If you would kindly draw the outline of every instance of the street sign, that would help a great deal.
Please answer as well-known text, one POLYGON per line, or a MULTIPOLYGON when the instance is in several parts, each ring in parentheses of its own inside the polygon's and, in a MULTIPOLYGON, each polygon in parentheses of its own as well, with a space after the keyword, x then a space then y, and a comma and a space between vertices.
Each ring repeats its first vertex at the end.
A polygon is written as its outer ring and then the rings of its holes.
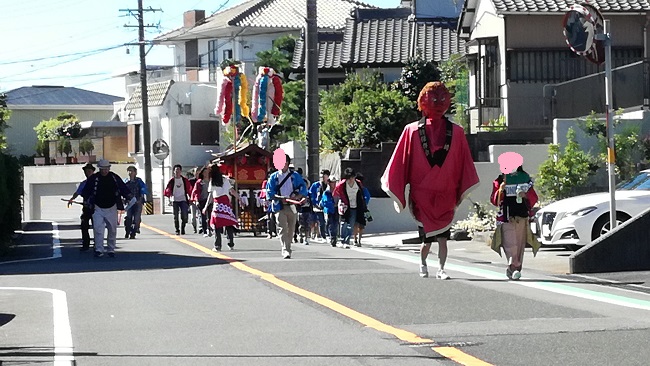
POLYGON ((563 30, 567 45, 578 55, 584 56, 589 60, 597 64, 604 62, 604 50, 603 41, 596 36, 603 33, 603 18, 599 11, 594 7, 588 4, 573 4, 565 15, 563 22, 563 30))
POLYGON ((575 3, 565 15, 563 23, 564 33, 568 46, 577 54, 583 56, 590 51, 593 45, 595 32, 595 21, 591 16, 590 12, 584 7, 575 3))
POLYGON ((156 158, 162 161, 168 157, 170 149, 169 150, 169 145, 163 140, 162 139, 158 139, 153 143, 152 150, 153 153, 156 158))

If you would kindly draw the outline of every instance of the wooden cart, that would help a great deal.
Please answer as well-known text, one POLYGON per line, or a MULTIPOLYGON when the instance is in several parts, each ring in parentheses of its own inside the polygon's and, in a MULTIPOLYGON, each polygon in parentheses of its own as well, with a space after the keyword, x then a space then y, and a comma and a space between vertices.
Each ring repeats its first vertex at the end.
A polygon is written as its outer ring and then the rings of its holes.
POLYGON ((248 204, 244 206, 239 205, 237 201, 233 199, 233 210, 238 217, 240 231, 245 232, 251 232, 255 235, 266 232, 266 220, 263 219, 266 214, 262 203, 258 198, 262 182, 266 179, 266 175, 272 161, 272 153, 248 142, 240 143, 236 148, 231 148, 219 154, 215 154, 216 158, 215 161, 221 162, 221 169, 223 174, 228 176, 235 181, 235 189, 239 192, 240 196, 246 195, 248 204))

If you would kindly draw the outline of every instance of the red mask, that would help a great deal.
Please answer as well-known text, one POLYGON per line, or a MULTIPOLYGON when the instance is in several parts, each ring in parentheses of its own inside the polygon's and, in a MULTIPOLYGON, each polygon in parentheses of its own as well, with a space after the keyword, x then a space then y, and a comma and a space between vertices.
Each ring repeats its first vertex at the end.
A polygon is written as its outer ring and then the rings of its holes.
POLYGON ((425 85, 421 91, 418 98, 418 109, 422 111, 424 116, 428 118, 437 119, 441 118, 449 108, 451 103, 451 96, 445 85, 441 82, 438 81, 434 82, 430 82, 425 85))

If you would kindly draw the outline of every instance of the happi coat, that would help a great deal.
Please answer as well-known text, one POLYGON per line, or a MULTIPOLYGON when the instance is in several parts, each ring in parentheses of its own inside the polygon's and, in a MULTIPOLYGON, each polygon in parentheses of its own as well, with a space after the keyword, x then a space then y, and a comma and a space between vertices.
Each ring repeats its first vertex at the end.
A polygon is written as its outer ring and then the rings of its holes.
POLYGON ((444 119, 445 123, 427 121, 424 127, 429 140, 431 154, 444 147, 446 140, 447 123, 451 124, 450 132, 451 142, 447 153, 440 165, 431 165, 425 153, 417 127, 422 121, 410 123, 404 128, 387 167, 381 179, 382 189, 394 200, 397 212, 401 212, 408 204, 411 213, 418 225, 423 227, 426 237, 431 237, 442 233, 451 228, 456 208, 468 193, 479 184, 479 180, 463 128, 444 119))

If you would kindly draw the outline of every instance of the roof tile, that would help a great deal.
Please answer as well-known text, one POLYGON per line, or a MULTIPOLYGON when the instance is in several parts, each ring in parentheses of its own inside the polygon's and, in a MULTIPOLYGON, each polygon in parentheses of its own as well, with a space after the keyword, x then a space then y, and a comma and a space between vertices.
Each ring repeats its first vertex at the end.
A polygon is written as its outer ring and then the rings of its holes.
POLYGON ((7 104, 12 105, 107 105, 112 106, 114 102, 123 101, 122 97, 115 96, 71 87, 55 86, 33 86, 29 87, 23 87, 5 92, 7 96, 7 104))
MULTIPOLYGON (((555 13, 568 11, 570 7, 574 4, 583 2, 583 0, 492 0, 498 12, 551 12, 555 13)), ((590 0, 589 3, 597 8, 602 12, 650 11, 650 0, 590 0)))
MULTIPOLYGON (((163 103, 171 86, 175 82, 172 80, 167 81, 148 84, 147 87, 148 107, 161 106, 163 103)), ((142 108, 142 90, 139 86, 132 94, 124 109, 129 110, 137 109, 142 108)))

